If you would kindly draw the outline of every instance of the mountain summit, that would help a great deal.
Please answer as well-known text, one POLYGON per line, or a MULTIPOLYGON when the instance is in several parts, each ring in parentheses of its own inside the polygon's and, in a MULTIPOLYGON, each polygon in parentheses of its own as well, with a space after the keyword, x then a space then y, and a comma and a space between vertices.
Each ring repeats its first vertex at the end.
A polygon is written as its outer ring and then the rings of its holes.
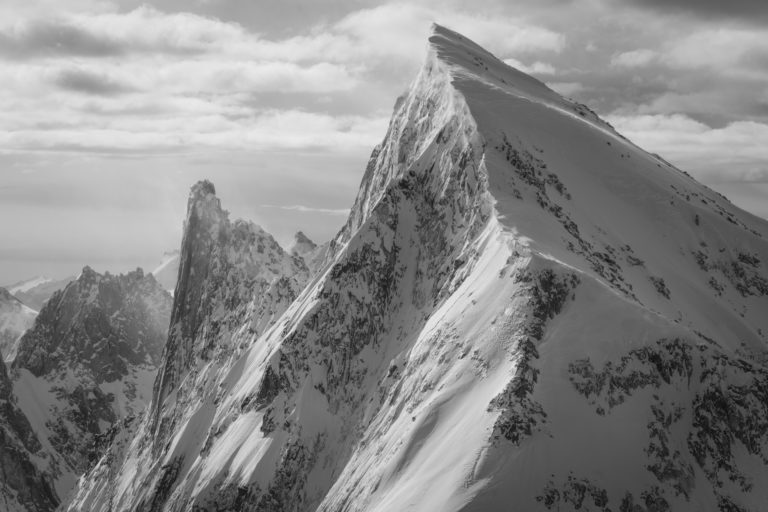
POLYGON ((407 94, 398 100, 384 141, 373 150, 349 218, 325 251, 324 264, 309 279, 300 258, 265 243, 243 253, 208 183, 193 188, 181 254, 181 268, 163 371, 156 382, 152 410, 137 433, 83 477, 68 510, 441 511, 549 510, 652 511, 744 511, 761 509, 768 499, 763 483, 768 479, 768 339, 768 223, 746 213, 680 171, 629 142, 585 106, 564 99, 533 78, 511 68, 463 36, 436 25, 426 61, 407 94), (252 295, 252 282, 270 292, 252 295))
POLYGON ((34 459, 38 467, 52 481, 59 500, 64 499, 74 486, 76 479, 96 462, 115 427, 144 412, 151 397, 151 382, 159 366, 170 314, 171 296, 149 275, 145 275, 141 269, 123 275, 99 274, 86 265, 77 279, 58 291, 46 302, 32 326, 19 341, 18 355, 11 365, 11 377, 16 402, 41 442, 34 459))

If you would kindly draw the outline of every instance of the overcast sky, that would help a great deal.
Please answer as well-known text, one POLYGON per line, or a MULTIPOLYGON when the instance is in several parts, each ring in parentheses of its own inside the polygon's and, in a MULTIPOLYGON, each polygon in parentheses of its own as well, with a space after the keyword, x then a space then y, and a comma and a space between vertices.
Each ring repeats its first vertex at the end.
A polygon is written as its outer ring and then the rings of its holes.
POLYGON ((253 219, 286 243, 299 228, 319 241, 331 237, 345 219, 372 147, 382 139, 395 98, 409 85, 424 56, 430 23, 434 20, 462 33, 564 94, 589 105, 639 145, 661 155, 756 214, 768 217, 768 3, 763 0, 493 0, 390 3, 361 0, 158 0, 151 2, 127 0, 3 0, 0 4, 0 236, 0 285, 41 273, 59 277, 75 272, 84 265, 119 271, 140 265, 152 269, 165 250, 178 248, 188 188, 198 179, 211 178, 231 215, 253 219))

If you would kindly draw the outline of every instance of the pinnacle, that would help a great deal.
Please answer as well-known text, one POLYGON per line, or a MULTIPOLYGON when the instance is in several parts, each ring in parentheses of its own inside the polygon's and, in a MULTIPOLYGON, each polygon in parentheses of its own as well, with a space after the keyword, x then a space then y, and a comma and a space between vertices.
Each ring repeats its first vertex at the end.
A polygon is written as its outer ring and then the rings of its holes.
POLYGON ((190 196, 199 196, 214 195, 216 194, 215 187, 211 181, 207 180, 200 180, 192 186, 190 196))

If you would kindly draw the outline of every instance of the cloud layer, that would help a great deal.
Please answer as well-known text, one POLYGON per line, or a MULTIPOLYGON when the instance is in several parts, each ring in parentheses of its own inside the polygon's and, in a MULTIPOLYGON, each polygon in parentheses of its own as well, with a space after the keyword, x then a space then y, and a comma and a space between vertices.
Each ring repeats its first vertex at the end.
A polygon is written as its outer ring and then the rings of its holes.
POLYGON ((342 212, 350 205, 370 150, 383 137, 395 98, 405 89, 423 60, 430 23, 437 21, 465 34, 510 64, 539 78, 558 91, 590 106, 638 144, 711 184, 735 184, 752 189, 748 204, 755 205, 768 180, 768 8, 764 1, 668 0, 542 0, 532 1, 480 0, 472 4, 455 0, 382 1, 378 0, 286 0, 282 2, 202 0, 4 0, 0 5, 0 170, 8 189, 1 190, 0 214, 18 223, 0 223, 0 239, 14 246, 21 262, 56 247, 31 244, 31 232, 69 247, 61 258, 77 259, 75 246, 108 259, 119 239, 102 248, 92 242, 119 223, 127 233, 141 233, 155 217, 152 243, 144 236, 145 247, 120 247, 150 257, 176 245, 186 186, 197 178, 212 178, 229 194, 233 210, 257 219, 285 240, 299 227, 319 240, 332 236, 342 212), (70 229, 50 222, 52 206, 67 210, 70 229))

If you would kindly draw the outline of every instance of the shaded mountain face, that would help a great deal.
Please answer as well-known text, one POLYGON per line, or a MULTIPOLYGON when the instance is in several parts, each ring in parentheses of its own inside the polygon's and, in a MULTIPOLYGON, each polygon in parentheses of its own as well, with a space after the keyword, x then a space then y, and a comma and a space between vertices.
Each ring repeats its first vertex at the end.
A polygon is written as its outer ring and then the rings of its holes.
POLYGON ((211 182, 201 182, 194 186, 190 194, 179 262, 179 275, 171 319, 171 326, 161 371, 156 382, 153 411, 160 418, 164 399, 176 390, 180 382, 190 371, 197 372, 204 361, 220 362, 230 358, 239 347, 231 341, 234 332, 244 327, 246 322, 249 334, 262 332, 290 304, 307 279, 307 270, 302 258, 287 254, 267 232, 252 223, 239 220, 230 223, 227 212, 223 210, 211 182))
POLYGON ((8 287, 9 292, 26 305, 36 311, 40 311, 45 303, 55 292, 64 289, 66 285, 75 280, 75 276, 68 277, 63 279, 53 279, 42 276, 33 278, 8 287))
POLYGON ((288 251, 293 255, 301 257, 312 274, 323 266, 327 253, 329 242, 318 245, 306 236, 303 232, 300 231, 295 234, 293 242, 288 251))
POLYGON ((13 392, 13 387, 5 364, 0 356, 0 503, 6 512, 41 512, 53 510, 58 502, 49 478, 41 473, 34 463, 35 457, 42 447, 26 416, 18 407, 13 392))
POLYGON ((141 270, 118 276, 98 274, 89 267, 85 267, 78 279, 61 291, 55 293, 40 313, 34 327, 22 338, 14 368, 25 368, 38 377, 65 372, 70 365, 84 365, 98 382, 113 381, 125 375, 129 365, 159 363, 169 316, 171 299, 151 276, 145 276, 141 270))
POLYGON ((270 235, 254 224, 240 220, 230 221, 210 182, 200 182, 193 187, 190 194, 180 255, 179 278, 175 294, 171 325, 160 371, 156 380, 152 406, 139 425, 119 431, 108 452, 82 481, 79 492, 90 495, 77 497, 70 507, 96 509, 107 505, 118 491, 113 485, 123 485, 121 464, 128 459, 141 460, 146 467, 135 467, 137 474, 129 479, 136 483, 145 478, 158 478, 157 487, 135 496, 139 508, 161 507, 171 477, 184 462, 186 452, 205 450, 217 403, 222 397, 221 391, 231 384, 230 370, 241 373, 246 370, 240 361, 247 348, 280 317, 295 299, 310 275, 302 258, 285 252, 270 235), (188 432, 180 438, 178 433, 188 432))
POLYGON ((19 407, 29 420, 42 445, 38 466, 54 480, 57 497, 64 498, 71 489, 77 477, 88 469, 103 451, 104 436, 118 423, 142 412, 149 403, 152 382, 158 368, 170 318, 171 296, 150 276, 139 270, 123 275, 98 274, 86 266, 80 276, 63 290, 56 292, 42 309, 33 326, 20 340, 18 354, 12 365, 13 388, 19 407))
POLYGON ((324 263, 294 300, 286 294, 285 310, 264 320, 263 309, 248 306, 232 317, 228 300, 244 280, 216 277, 225 264, 211 262, 229 236, 210 183, 193 188, 181 261, 171 333, 164 358, 165 375, 156 382, 152 412, 132 439, 122 439, 81 482, 68 510, 477 511, 508 510, 511 502, 521 510, 722 511, 761 510, 768 499, 768 409, 766 351, 768 328, 768 223, 744 212, 662 160, 635 147, 584 106, 562 98, 535 79, 509 67, 461 35, 436 26, 426 62, 407 94, 398 101, 384 141, 373 152, 348 220, 328 248, 324 263))
POLYGON ((31 327, 37 314, 37 312, 26 306, 4 288, 0 288, 0 352, 5 360, 11 360, 15 358, 19 340, 24 332, 31 327))

